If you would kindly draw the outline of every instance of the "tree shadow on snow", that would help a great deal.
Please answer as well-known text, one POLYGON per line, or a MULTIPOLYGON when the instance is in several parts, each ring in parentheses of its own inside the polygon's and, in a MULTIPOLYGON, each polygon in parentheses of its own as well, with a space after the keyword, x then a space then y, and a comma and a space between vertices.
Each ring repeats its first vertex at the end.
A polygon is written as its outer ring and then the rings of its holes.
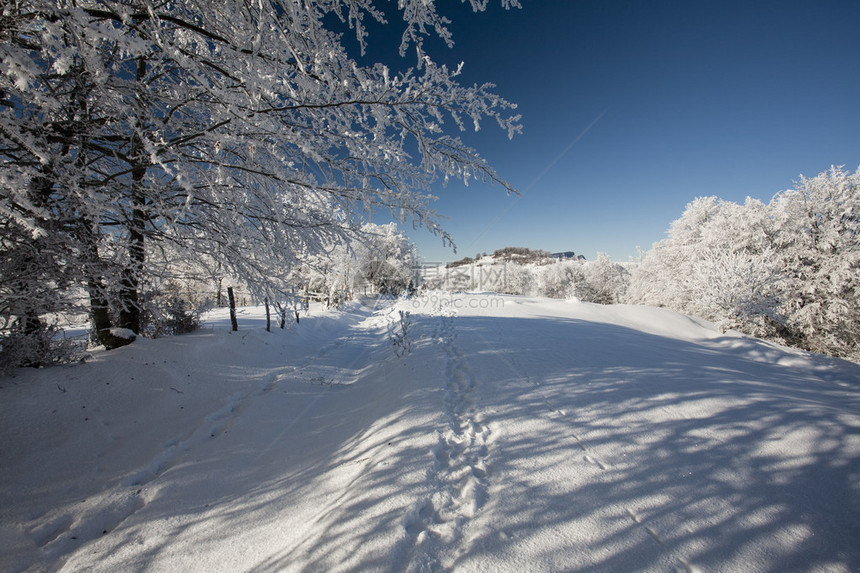
POLYGON ((779 571, 825 569, 860 570, 860 512, 860 395, 856 392, 860 371, 855 365, 786 351, 754 339, 728 337, 689 341, 671 339, 613 325, 572 320, 458 317, 457 334, 481 350, 468 355, 470 369, 481 377, 482 400, 501 432, 490 461, 491 502, 486 509, 499 517, 473 540, 473 549, 462 557, 461 564, 492 562, 494 552, 516 559, 517 552, 554 570, 661 570, 699 566, 707 570, 779 571))
POLYGON ((440 328, 440 317, 415 316, 413 354, 394 361, 385 342, 370 342, 350 385, 279 384, 209 442, 198 444, 153 486, 147 506, 92 548, 122 568, 139 570, 167 562, 224 570, 394 570, 411 567, 499 570, 661 570, 699 566, 707 570, 786 571, 837 568, 860 571, 860 492, 858 368, 790 353, 756 340, 727 337, 685 342, 608 324, 556 318, 456 317, 449 332, 440 328), (440 468, 436 453, 442 433, 479 414, 490 438, 477 456, 485 467, 479 481, 484 494, 474 514, 460 512, 453 539, 434 538, 433 526, 445 517, 422 515, 429 503, 451 486, 452 469, 440 468), (454 365, 470 383, 467 409, 451 403, 454 365), (448 562, 428 553, 444 551, 448 562))

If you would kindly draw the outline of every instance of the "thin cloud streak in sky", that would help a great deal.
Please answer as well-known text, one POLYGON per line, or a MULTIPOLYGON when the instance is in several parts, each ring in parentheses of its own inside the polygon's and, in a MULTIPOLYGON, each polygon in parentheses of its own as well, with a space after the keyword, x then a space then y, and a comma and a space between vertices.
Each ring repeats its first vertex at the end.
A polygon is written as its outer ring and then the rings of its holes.
POLYGON ((494 219, 477 234, 470 244, 471 246, 482 238, 487 232, 498 224, 519 201, 523 196, 534 188, 558 163, 563 158, 568 154, 571 150, 608 112, 608 108, 606 108, 587 126, 551 161, 547 165, 526 188, 522 190, 516 198, 494 219))
POLYGON ((532 189, 582 138, 603 118, 608 111, 608 108, 602 111, 596 118, 569 143, 561 153, 552 160, 530 184, 521 192, 521 196, 532 189))

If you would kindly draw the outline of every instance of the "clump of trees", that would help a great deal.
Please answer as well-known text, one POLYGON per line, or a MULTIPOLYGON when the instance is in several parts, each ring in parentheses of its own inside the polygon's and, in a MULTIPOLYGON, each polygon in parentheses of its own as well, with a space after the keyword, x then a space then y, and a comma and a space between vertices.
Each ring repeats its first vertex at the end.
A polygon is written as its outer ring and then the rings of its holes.
POLYGON ((812 351, 857 359, 860 339, 860 174, 835 167, 812 178, 801 178, 794 188, 777 194, 767 204, 751 198, 742 205, 712 197, 695 199, 671 226, 667 237, 647 252, 633 274, 626 301, 669 307, 718 322, 720 326, 767 338, 775 339, 812 351))
MULTIPOLYGON (((514 105, 495 94, 490 84, 468 86, 458 83, 459 70, 437 64, 423 46, 425 35, 436 34, 450 44, 451 38, 434 0, 403 0, 396 5, 403 20, 401 54, 414 49, 414 65, 401 72, 379 65, 361 66, 348 54, 345 37, 331 27, 350 28, 360 49, 368 42, 364 19, 385 19, 372 0, 213 2, 206 0, 16 0, 0 10, 0 335, 53 338, 45 318, 49 313, 85 311, 90 315, 97 338, 107 349, 127 344, 144 330, 145 301, 157 300, 152 291, 176 278, 175 268, 205 264, 211 275, 240 277, 259 298, 276 293, 301 261, 345 241, 359 229, 364 215, 379 207, 448 238, 429 206, 431 185, 440 178, 484 179, 512 190, 478 154, 450 132, 492 121, 512 136, 520 129, 514 105)), ((470 0, 474 9, 483 9, 484 1, 470 0)), ((506 7, 518 5, 515 0, 501 0, 506 7)))
POLYGON ((365 295, 399 295, 416 287, 418 279, 416 275, 418 253, 415 246, 394 222, 385 224, 366 223, 360 227, 351 241, 337 245, 329 251, 317 255, 296 269, 290 278, 289 284, 296 285, 296 290, 299 294, 319 297, 333 306, 365 295))
POLYGON ((586 302, 601 304, 615 304, 621 301, 628 287, 629 273, 625 266, 613 261, 606 253, 599 253, 596 259, 592 261, 581 259, 567 259, 563 260, 544 258, 534 264, 510 264, 505 267, 504 275, 508 293, 555 298, 573 298, 586 302))
POLYGON ((417 248, 393 222, 385 225, 366 224, 362 227, 363 239, 355 250, 355 257, 358 264, 358 273, 353 282, 353 288, 357 294, 379 294, 396 296, 416 289, 416 271, 419 258, 417 248))
POLYGON ((527 262, 537 262, 550 258, 550 252, 542 250, 535 250, 523 247, 507 247, 494 251, 493 257, 499 260, 527 262))

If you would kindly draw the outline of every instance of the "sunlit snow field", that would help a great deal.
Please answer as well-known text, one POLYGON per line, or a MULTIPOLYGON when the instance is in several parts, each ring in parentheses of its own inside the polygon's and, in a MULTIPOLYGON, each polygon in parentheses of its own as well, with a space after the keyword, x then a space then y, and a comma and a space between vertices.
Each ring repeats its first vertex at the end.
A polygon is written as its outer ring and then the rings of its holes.
POLYGON ((238 332, 230 332, 226 311, 211 312, 199 333, 136 343, 110 352, 96 351, 85 365, 20 371, 0 382, 0 571, 673 571, 860 571, 860 366, 716 330, 710 324, 664 309, 471 293, 353 304, 343 313, 312 306, 297 325, 265 332, 262 308, 241 309, 238 332))

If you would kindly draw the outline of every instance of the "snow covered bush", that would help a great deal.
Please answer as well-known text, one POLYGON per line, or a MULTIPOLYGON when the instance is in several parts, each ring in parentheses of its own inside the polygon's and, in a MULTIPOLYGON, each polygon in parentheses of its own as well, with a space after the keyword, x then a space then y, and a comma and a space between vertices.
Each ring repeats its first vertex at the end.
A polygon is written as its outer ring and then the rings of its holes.
POLYGON ((303 265, 295 270, 286 282, 300 292, 311 293, 324 299, 335 308, 357 296, 380 294, 397 296, 415 287, 418 279, 416 272, 418 256, 416 247, 394 222, 382 225, 367 223, 361 226, 346 242, 336 245, 330 250, 308 258, 303 265))
POLYGON ((42 367, 79 362, 85 357, 86 341, 76 340, 65 337, 63 331, 54 326, 46 326, 26 334, 18 331, 7 331, 0 334, 0 375, 9 374, 14 368, 23 367, 42 367))
POLYGON ((553 263, 535 268, 538 295, 551 298, 566 298, 573 296, 577 284, 584 280, 584 274, 578 261, 557 261, 553 263))
POLYGON ((624 297, 628 286, 629 276, 627 269, 617 263, 612 261, 606 253, 599 253, 595 261, 581 261, 581 277, 577 277, 573 285, 573 294, 582 301, 603 304, 616 304, 624 297))
POLYGON ((26 335, 39 335, 47 329, 44 315, 64 311, 78 313, 86 309, 72 287, 75 283, 74 277, 69 275, 64 261, 75 255, 58 236, 46 234, 39 230, 22 226, 10 217, 0 212, 0 332, 16 332, 26 335))
POLYGON ((490 291, 506 294, 560 298, 576 297, 583 301, 604 304, 616 304, 624 297, 629 284, 629 272, 625 266, 611 260, 607 254, 600 253, 595 261, 588 261, 583 258, 571 259, 553 258, 548 252, 514 247, 498 250, 492 256, 484 256, 477 260, 467 258, 448 265, 442 272, 432 278, 432 287, 451 291, 474 290, 490 291))
POLYGON ((694 262, 691 275, 686 277, 688 282, 697 295, 688 305, 688 313, 708 317, 725 330, 738 329, 760 337, 777 336, 784 321, 778 310, 779 302, 777 288, 782 276, 778 261, 771 249, 758 254, 735 252, 708 253, 694 262))
POLYGON ((503 287, 499 292, 506 294, 531 295, 535 286, 533 267, 514 263, 504 263, 504 282, 503 287))
POLYGON ((627 289, 629 274, 625 267, 613 261, 604 253, 600 253, 595 261, 588 261, 583 259, 571 260, 554 260, 546 258, 536 263, 521 264, 514 262, 505 264, 504 273, 507 293, 531 296, 542 296, 552 298, 566 298, 575 297, 582 301, 603 304, 614 304, 620 301, 627 289))
POLYGON ((778 336, 782 326, 777 288, 781 275, 781 264, 775 255, 773 222, 760 201, 749 199, 742 205, 726 202, 714 197, 698 198, 689 204, 680 218, 671 224, 667 238, 654 245, 634 271, 626 298, 628 302, 670 307, 717 322, 724 328, 734 328, 761 336, 778 336))
POLYGON ((196 303, 182 285, 174 281, 170 281, 163 287, 157 291, 147 294, 144 301, 144 311, 141 321, 141 334, 153 338, 190 333, 200 328, 200 314, 210 305, 196 303))
POLYGON ((777 195, 771 203, 781 258, 787 276, 781 286, 781 308, 786 316, 788 333, 802 346, 815 351, 860 358, 860 222, 860 170, 853 173, 835 167, 810 179, 803 177, 795 188, 777 195))
POLYGON ((695 199, 669 228, 667 238, 655 244, 634 271, 626 300, 630 302, 671 307, 758 336, 773 338, 813 351, 860 359, 860 191, 860 171, 852 173, 835 167, 812 178, 801 178, 795 188, 776 194, 767 205, 751 198, 741 205, 711 197, 695 199))

